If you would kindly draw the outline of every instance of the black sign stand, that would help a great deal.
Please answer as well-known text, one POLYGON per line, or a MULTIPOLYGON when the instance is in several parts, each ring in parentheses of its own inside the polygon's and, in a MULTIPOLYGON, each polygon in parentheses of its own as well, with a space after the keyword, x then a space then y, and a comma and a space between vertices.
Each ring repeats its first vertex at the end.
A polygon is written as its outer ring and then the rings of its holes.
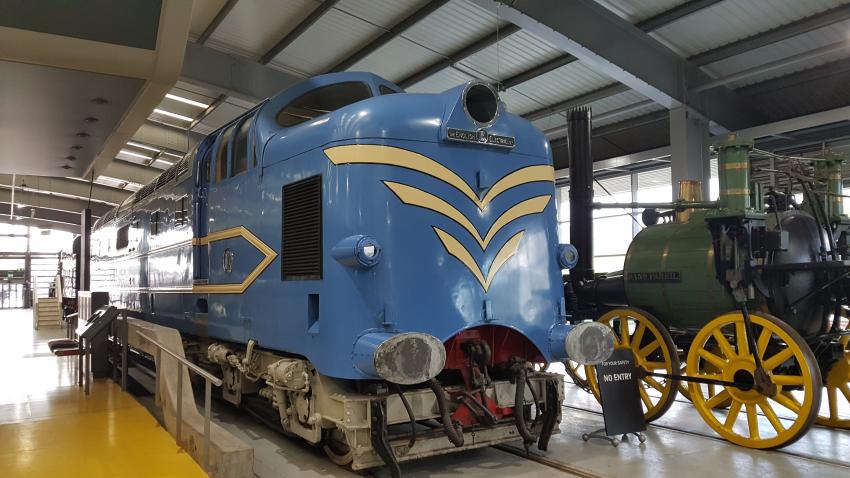
POLYGON ((634 434, 642 444, 646 441, 645 431, 646 427, 639 391, 639 381, 632 351, 628 348, 617 348, 608 360, 596 366, 596 375, 602 405, 605 428, 581 435, 584 442, 592 438, 598 438, 606 440, 616 447, 621 441, 616 435, 622 435, 622 441, 626 441, 629 434, 634 434))

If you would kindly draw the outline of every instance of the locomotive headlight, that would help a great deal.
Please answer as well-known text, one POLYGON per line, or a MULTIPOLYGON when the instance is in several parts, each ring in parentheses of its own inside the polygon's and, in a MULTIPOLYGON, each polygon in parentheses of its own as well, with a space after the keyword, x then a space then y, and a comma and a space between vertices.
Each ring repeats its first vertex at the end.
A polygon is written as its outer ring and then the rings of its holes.
POLYGON ((377 240, 369 236, 363 235, 354 235, 346 238, 339 242, 332 248, 331 255, 342 264, 351 267, 364 269, 372 267, 377 264, 380 259, 381 252, 381 248, 377 240))
POLYGON ((462 102, 467 115, 476 126, 480 128, 491 126, 497 120, 500 113, 500 104, 498 95, 494 89, 489 85, 485 83, 477 81, 473 81, 466 86, 463 92, 462 102))
POLYGON ((582 365, 596 365, 608 359, 614 351, 616 339, 613 330, 608 326, 595 322, 583 322, 576 325, 562 324, 556 324, 550 329, 549 336, 550 352, 555 360, 564 360, 568 359, 577 362, 582 365))

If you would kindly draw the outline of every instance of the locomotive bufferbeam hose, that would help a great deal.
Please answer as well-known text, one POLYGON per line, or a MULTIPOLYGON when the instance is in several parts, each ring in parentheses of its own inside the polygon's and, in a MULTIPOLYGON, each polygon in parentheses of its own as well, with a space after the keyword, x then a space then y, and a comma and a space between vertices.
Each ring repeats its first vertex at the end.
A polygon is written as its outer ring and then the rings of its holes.
POLYGON ((524 407, 524 395, 527 377, 525 367, 516 367, 515 384, 515 398, 514 411, 515 421, 518 432, 522 438, 526 447, 535 442, 537 438, 527 426, 524 407))
POLYGON ((457 447, 463 446, 464 442, 464 437, 462 432, 462 428, 458 425, 457 430, 455 427, 450 416, 447 402, 448 402, 445 391, 436 379, 433 378, 429 380, 429 385, 436 397, 440 415, 441 422, 448 439, 457 447))
POLYGON ((408 448, 412 448, 415 443, 417 438, 416 433, 416 423, 415 416, 410 404, 399 385, 392 383, 391 386, 393 390, 399 397, 408 415, 410 420, 411 436, 408 443, 408 448))

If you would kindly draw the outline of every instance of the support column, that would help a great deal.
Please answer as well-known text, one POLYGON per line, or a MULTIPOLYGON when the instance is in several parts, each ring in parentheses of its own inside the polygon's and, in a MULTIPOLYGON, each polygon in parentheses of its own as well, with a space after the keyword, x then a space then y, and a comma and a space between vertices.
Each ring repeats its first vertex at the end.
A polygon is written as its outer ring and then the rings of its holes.
MULTIPOLYGON (((695 180, 701 182, 702 198, 709 198, 710 165, 709 160, 709 134, 708 121, 684 107, 670 109, 670 132, 671 154, 672 188, 674 195, 678 195, 680 180, 695 180)), ((674 201, 681 198, 674 197, 674 201)))

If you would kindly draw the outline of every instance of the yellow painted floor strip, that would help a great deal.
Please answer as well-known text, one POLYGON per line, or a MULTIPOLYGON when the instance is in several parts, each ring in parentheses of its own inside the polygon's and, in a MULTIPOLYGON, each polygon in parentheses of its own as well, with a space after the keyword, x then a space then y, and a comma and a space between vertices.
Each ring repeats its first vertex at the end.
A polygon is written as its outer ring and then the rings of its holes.
POLYGON ((45 352, 47 339, 63 335, 57 329, 32 332, 30 311, 0 311, 0 323, 10 333, 0 337, 0 360, 4 360, 0 372, 0 393, 0 478, 58 478, 62 477, 111 478, 191 478, 207 476, 188 454, 178 448, 173 439, 135 399, 109 380, 96 380, 88 397, 73 382, 76 357, 55 357, 45 352))

